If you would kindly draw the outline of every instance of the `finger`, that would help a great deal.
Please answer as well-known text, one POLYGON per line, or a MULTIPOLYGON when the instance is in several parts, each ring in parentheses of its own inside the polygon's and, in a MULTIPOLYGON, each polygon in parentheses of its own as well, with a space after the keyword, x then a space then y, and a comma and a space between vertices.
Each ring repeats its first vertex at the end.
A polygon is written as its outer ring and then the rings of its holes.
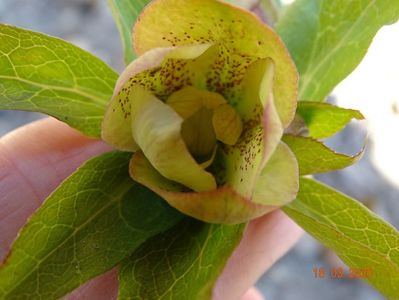
POLYGON ((254 287, 252 287, 239 299, 242 300, 265 300, 265 298, 263 296, 259 291, 259 290, 254 287))
POLYGON ((19 229, 23 226, 27 219, 40 205, 43 200, 56 188, 59 183, 69 175, 88 158, 94 155, 110 149, 97 140, 87 138, 77 131, 64 124, 52 118, 47 118, 20 128, 8 134, 0 139, 0 208, 0 259, 3 259, 19 229))
POLYGON ((243 238, 239 245, 229 259, 224 270, 218 280, 215 286, 213 296, 214 300, 229 299, 239 299, 239 296, 244 294, 250 287, 254 285, 261 275, 267 270, 297 242, 303 232, 295 223, 279 210, 278 210, 264 216, 249 223, 243 238))
POLYGON ((118 287, 118 280, 117 282, 118 271, 116 267, 110 271, 102 275, 91 280, 72 292, 68 295, 63 298, 65 300, 81 300, 85 299, 106 300, 112 300, 117 299, 118 287))

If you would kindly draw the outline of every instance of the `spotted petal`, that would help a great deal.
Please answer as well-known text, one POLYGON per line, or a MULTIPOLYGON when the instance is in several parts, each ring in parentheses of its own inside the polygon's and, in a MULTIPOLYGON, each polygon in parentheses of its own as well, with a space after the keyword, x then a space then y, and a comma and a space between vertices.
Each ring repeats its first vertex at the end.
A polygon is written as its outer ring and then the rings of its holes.
POLYGON ((299 176, 298 163, 295 156, 290 149, 285 143, 280 142, 275 151, 266 165, 256 183, 254 190, 252 201, 259 204, 266 205, 272 205, 280 207, 285 205, 294 200, 297 194, 299 187, 299 176))
POLYGON ((294 117, 296 106, 297 84, 298 78, 296 69, 285 47, 277 34, 254 15, 249 12, 225 3, 213 0, 155 0, 144 10, 134 28, 133 35, 133 43, 138 54, 142 54, 153 48, 208 43, 220 44, 219 54, 210 74, 208 74, 207 89, 221 94, 232 104, 240 100, 239 96, 240 84, 249 65, 257 59, 270 57, 276 63, 276 72, 273 90, 277 111, 285 128, 294 117))
POLYGON ((202 74, 207 71, 216 54, 216 49, 210 44, 202 44, 177 48, 173 47, 153 49, 144 54, 130 64, 124 71, 119 78, 114 91, 114 95, 105 115, 102 125, 102 139, 119 150, 135 151, 139 148, 132 138, 130 122, 131 114, 130 110, 131 106, 132 93, 131 88, 135 85, 140 85, 145 87, 157 96, 164 100, 165 96, 187 84, 195 84, 200 85, 206 75, 202 74))
POLYGON ((272 86, 274 70, 274 63, 269 59, 260 59, 250 65, 243 81, 242 102, 237 108, 243 120, 244 124, 243 134, 235 145, 231 146, 226 146, 222 149, 223 163, 222 163, 225 168, 225 177, 224 182, 233 188, 237 192, 246 197, 251 197, 257 180, 260 174, 279 143, 283 133, 283 127, 275 107, 272 91, 272 86))

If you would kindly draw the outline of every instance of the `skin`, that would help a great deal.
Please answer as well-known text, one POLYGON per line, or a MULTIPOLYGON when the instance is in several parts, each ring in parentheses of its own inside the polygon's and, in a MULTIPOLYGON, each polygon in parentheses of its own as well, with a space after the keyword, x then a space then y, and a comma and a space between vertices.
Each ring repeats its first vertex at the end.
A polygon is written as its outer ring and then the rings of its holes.
MULTIPOLYGON (((4 259, 21 227, 26 223, 28 217, 39 207, 42 202, 61 181, 68 176, 87 159, 112 149, 100 141, 88 138, 63 123, 51 118, 46 118, 20 128, 4 136, 0 140, 0 262, 4 259)), ((230 299, 251 300, 257 300, 264 299, 258 291, 252 287, 260 276, 266 271, 296 243, 302 234, 302 230, 281 211, 278 210, 249 223, 244 238, 234 252, 217 282, 214 289, 214 300, 230 299)), ((117 270, 114 269, 90 281, 67 296, 63 299, 90 299, 105 300, 116 299, 117 291, 117 270)))

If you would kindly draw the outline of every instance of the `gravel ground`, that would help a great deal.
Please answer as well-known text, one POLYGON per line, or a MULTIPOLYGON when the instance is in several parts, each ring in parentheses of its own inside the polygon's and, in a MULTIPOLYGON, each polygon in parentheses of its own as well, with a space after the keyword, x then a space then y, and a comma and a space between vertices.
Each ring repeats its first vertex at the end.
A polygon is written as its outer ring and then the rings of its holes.
MULTIPOLYGON (((120 71, 123 66, 123 56, 118 33, 104 0, 0 0, 0 23, 7 23, 57 36, 70 41, 102 58, 115 69, 120 71)), ((374 300, 384 298, 364 283, 356 280, 343 280, 315 279, 312 269, 316 267, 323 267, 327 269, 341 265, 339 261, 332 253, 321 246, 311 236, 305 235, 295 247, 283 258, 273 266, 271 270, 260 279, 257 285, 262 291, 268 300, 275 299, 289 300, 296 299, 319 300, 353 299, 374 300)), ((368 151, 363 158, 356 166, 317 178, 364 202, 397 227, 399 221, 393 217, 399 215, 399 206, 397 202, 398 190, 383 179, 370 161, 368 151)), ((327 143, 339 150, 354 153, 362 147, 365 135, 364 127, 357 125, 352 125, 327 143)), ((17 127, 41 117, 41 114, 22 112, 7 112, 0 112, 0 136, 17 127)))

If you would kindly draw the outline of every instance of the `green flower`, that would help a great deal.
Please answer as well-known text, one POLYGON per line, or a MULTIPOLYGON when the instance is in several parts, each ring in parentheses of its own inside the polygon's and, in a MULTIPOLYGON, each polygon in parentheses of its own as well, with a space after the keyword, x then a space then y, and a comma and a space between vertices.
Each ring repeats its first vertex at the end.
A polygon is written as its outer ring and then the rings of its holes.
POLYGON ((139 58, 129 65, 118 80, 113 98, 103 121, 102 138, 117 149, 134 152, 130 165, 131 177, 151 189, 180 211, 193 217, 212 223, 241 223, 260 216, 293 200, 298 190, 298 169, 295 157, 286 145, 280 141, 284 130, 293 119, 296 107, 297 83, 297 73, 294 65, 279 37, 252 14, 227 4, 211 0, 158 0, 151 3, 143 12, 134 28, 133 41, 139 58))

